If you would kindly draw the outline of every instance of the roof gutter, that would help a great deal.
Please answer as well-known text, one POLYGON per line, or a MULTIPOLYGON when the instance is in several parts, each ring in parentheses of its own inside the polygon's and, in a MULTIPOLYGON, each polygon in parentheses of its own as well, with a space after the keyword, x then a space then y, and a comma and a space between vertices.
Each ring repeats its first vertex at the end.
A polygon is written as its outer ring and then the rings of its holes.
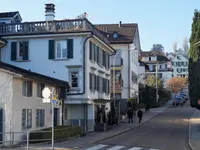
POLYGON ((87 37, 84 41, 83 46, 83 92, 79 93, 69 93, 66 95, 81 95, 85 94, 86 85, 85 81, 86 73, 85 69, 86 71, 86 64, 85 60, 86 56, 85 57, 86 44, 87 40, 93 37, 93 32, 91 32, 91 35, 87 37))

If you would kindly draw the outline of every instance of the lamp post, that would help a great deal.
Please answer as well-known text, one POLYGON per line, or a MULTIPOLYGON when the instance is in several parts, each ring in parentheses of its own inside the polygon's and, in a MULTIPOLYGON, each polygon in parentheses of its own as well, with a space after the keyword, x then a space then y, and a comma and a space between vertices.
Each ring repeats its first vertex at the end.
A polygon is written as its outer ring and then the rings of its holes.
POLYGON ((159 99, 158 94, 158 61, 156 64, 156 105, 158 105, 158 97, 159 99))

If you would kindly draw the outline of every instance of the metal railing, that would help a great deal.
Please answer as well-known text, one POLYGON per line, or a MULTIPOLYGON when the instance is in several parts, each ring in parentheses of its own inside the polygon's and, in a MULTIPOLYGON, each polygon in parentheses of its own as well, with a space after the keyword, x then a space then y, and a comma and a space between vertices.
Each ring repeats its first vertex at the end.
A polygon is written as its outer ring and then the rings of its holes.
POLYGON ((94 32, 92 33, 103 41, 108 44, 109 43, 108 40, 105 35, 98 30, 95 26, 86 19, 65 19, 67 20, 63 20, 45 21, 32 22, 14 23, 8 23, 10 24, 5 23, 1 23, 0 26, 0 36, 4 36, 23 35, 40 34, 51 33, 70 33, 77 32, 94 32))
POLYGON ((50 142, 52 139, 50 135, 50 138, 40 138, 42 137, 35 138, 31 138, 30 140, 30 132, 32 135, 40 133, 44 133, 51 134, 51 131, 36 131, 32 132, 28 131, 23 131, 25 132, 8 132, 0 133, 0 136, 2 136, 2 141, 0 141, 0 147, 22 147, 22 146, 27 148, 28 149, 29 149, 29 145, 33 143, 50 142))

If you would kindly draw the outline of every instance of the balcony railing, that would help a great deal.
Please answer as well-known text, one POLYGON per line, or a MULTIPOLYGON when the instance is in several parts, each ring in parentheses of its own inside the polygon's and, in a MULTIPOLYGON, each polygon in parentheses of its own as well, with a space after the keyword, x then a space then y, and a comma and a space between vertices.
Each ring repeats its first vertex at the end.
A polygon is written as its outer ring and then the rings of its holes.
POLYGON ((4 24, 0 24, 0 36, 4 36, 23 35, 41 34, 56 33, 64 33, 83 32, 93 32, 93 34, 103 41, 108 44, 108 40, 100 31, 96 29, 94 25, 90 23, 87 19, 70 19, 66 20, 61 20, 49 21, 29 22, 18 23, 4 24))

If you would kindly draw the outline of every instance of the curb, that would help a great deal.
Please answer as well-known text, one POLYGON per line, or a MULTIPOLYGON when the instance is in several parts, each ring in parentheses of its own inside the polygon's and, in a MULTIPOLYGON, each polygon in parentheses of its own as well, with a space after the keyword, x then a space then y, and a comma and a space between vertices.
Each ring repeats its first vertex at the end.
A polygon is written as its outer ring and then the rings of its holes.
POLYGON ((162 111, 157 113, 153 115, 149 118, 141 123, 136 125, 132 127, 119 132, 110 136, 105 137, 94 141, 83 144, 80 145, 72 149, 75 150, 79 149, 85 146, 86 145, 90 145, 101 141, 104 140, 114 137, 129 131, 146 122, 160 114, 160 113, 164 111, 168 108, 170 107, 165 107, 162 111))
POLYGON ((189 120, 189 123, 188 128, 189 126, 188 133, 188 145, 191 150, 194 150, 194 148, 191 143, 191 120, 193 117, 198 111, 196 110, 193 114, 188 120, 189 120))

